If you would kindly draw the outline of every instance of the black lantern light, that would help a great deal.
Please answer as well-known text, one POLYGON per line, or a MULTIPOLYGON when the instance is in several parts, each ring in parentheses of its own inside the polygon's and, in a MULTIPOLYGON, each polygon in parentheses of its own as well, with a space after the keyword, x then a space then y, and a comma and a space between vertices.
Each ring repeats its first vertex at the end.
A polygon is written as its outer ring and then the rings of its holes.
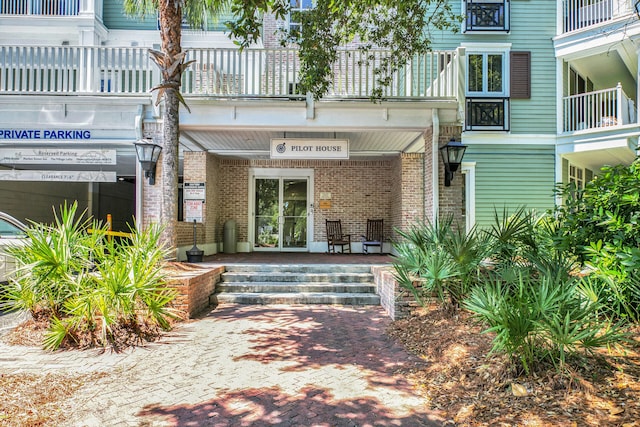
POLYGON ((447 144, 439 148, 440 153, 442 157, 445 169, 445 181, 444 186, 449 187, 452 179, 453 179, 454 173, 458 168, 462 162, 462 159, 467 146, 463 145, 460 141, 456 141, 453 136, 447 144))
POLYGON ((157 161, 162 150, 161 146, 153 143, 149 140, 142 140, 134 143, 138 160, 140 162, 141 166, 145 173, 145 177, 149 179, 149 185, 155 185, 155 173, 157 161))

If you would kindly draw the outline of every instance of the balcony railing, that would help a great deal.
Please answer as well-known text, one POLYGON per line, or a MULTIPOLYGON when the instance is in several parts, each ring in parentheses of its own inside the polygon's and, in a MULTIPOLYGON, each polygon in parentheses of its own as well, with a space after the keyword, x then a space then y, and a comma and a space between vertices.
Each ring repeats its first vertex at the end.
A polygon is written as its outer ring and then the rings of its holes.
POLYGON ((637 110, 633 101, 625 95, 620 84, 614 88, 601 90, 582 94, 574 95, 563 98, 563 107, 564 111, 563 120, 563 131, 568 132, 609 127, 617 127, 637 122, 637 110))
POLYGON ((492 130, 507 131, 510 129, 509 112, 509 98, 466 98, 466 111, 465 130, 470 131, 492 130))
POLYGON ((563 0, 563 7, 564 20, 563 25, 563 32, 568 32, 585 28, 615 19, 615 18, 629 14, 634 10, 631 0, 563 0))
POLYGON ((0 3, 0 15, 36 15, 59 16, 69 16, 78 15, 80 8, 80 0, 2 0, 0 3))
POLYGON ((510 8, 510 4, 509 0, 466 0, 465 5, 466 10, 465 31, 510 31, 510 20, 509 16, 510 8))
MULTIPOLYGON (((26 46, 0 46, 0 93, 16 93, 60 94, 79 93, 113 95, 133 95, 148 94, 151 88, 159 83, 160 73, 149 58, 148 49, 139 47, 83 47, 61 46, 50 47, 26 46)), ((248 49, 240 52, 236 49, 190 49, 187 58, 197 60, 184 74, 181 89, 184 96, 233 97, 304 97, 297 90, 300 65, 295 49, 248 49)), ((389 86, 383 88, 383 96, 387 98, 455 98, 457 93, 457 63, 454 50, 427 53, 408 62, 401 71, 393 75, 389 86)), ((367 97, 377 85, 373 66, 382 60, 386 52, 375 52, 366 63, 364 55, 356 50, 343 50, 333 70, 333 82, 326 97, 353 98, 367 97)))

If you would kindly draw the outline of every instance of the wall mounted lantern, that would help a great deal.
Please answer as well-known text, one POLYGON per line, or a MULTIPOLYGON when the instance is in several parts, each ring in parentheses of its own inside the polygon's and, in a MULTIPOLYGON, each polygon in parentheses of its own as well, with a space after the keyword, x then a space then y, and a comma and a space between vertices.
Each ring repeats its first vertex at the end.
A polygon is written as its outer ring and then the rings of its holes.
POLYGON ((439 148, 440 154, 441 154, 445 169, 445 181, 444 186, 449 187, 452 179, 453 179, 454 173, 459 167, 462 162, 463 155, 467 147, 453 137, 452 137, 447 144, 439 148))
POLYGON ((161 146, 153 143, 151 140, 141 140, 134 143, 138 160, 145 174, 145 178, 149 178, 149 185, 155 185, 155 173, 157 161, 162 150, 161 146))

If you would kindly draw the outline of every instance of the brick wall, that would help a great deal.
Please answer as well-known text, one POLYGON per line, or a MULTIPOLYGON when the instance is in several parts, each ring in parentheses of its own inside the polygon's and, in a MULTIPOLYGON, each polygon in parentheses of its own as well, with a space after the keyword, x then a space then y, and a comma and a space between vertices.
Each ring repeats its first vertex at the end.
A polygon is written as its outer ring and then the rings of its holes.
POLYGON ((408 153, 401 155, 402 183, 401 181, 402 207, 400 227, 404 229, 416 221, 424 220, 425 216, 424 193, 424 155, 421 153, 408 153))
MULTIPOLYGON (((325 219, 342 219, 344 233, 360 236, 363 232, 368 218, 383 218, 385 222, 385 234, 390 241, 395 227, 405 228, 417 221, 431 218, 432 206, 432 189, 430 183, 431 158, 421 153, 403 154, 396 158, 381 160, 345 160, 341 161, 309 160, 239 160, 220 158, 204 153, 196 153, 197 169, 194 173, 188 172, 193 160, 185 161, 185 182, 188 175, 197 179, 204 163, 207 173, 207 196, 205 225, 198 224, 197 240, 209 243, 223 241, 224 222, 231 219, 238 223, 237 238, 240 243, 248 241, 249 209, 249 168, 301 168, 314 170, 314 204, 315 208, 313 241, 326 241, 325 219), (320 193, 331 193, 330 208, 320 208, 320 193), (429 179, 425 182, 426 172, 429 179)), ((458 217, 462 216, 463 190, 463 180, 458 172, 450 187, 444 187, 442 162, 440 168, 440 212, 452 212, 458 217)), ((180 228, 180 244, 185 245, 193 240, 192 224, 183 224, 180 228)), ((450 139, 450 135, 443 135, 441 139, 443 144, 450 139)))
POLYGON ((215 230, 215 237, 217 241, 223 241, 224 223, 228 220, 235 220, 237 225, 237 240, 240 242, 248 240, 248 215, 249 168, 252 162, 245 160, 219 159, 218 180, 219 184, 218 187, 219 207, 215 230))
MULTIPOLYGON (((443 218, 449 215, 453 215, 454 220, 454 224, 458 224, 464 227, 463 215, 464 209, 464 191, 465 193, 464 177, 460 169, 456 172, 449 188, 444 186, 444 164, 439 160, 439 216, 443 218)), ((440 131, 439 146, 445 145, 450 140, 452 136, 459 140, 461 131, 460 127, 454 126, 441 126, 440 131)))
POLYGON ((433 155, 438 156, 439 152, 433 153, 433 145, 432 141, 433 137, 433 129, 429 127, 423 134, 425 143, 423 160, 424 168, 424 200, 425 216, 424 220, 432 221, 435 216, 434 208, 434 191, 432 183, 433 181, 433 155))
MULTIPOLYGON (((149 185, 148 180, 144 176, 142 195, 143 205, 143 218, 138 219, 141 228, 143 229, 152 224, 159 224, 162 218, 162 191, 163 187, 162 176, 162 154, 161 154, 156 167, 155 185, 149 185)), ((154 143, 159 144, 162 139, 162 121, 145 121, 143 124, 143 137, 146 139, 151 139, 154 143)))
MULTIPOLYGON (((197 244, 216 242, 216 230, 219 204, 217 180, 219 169, 219 161, 217 157, 206 152, 184 152, 184 164, 183 183, 205 183, 206 200, 203 210, 203 221, 196 223, 196 234, 197 244)), ((183 222, 178 223, 178 246, 185 246, 193 244, 193 223, 183 222)))
POLYGON ((178 295, 171 305, 171 307, 178 310, 190 318, 193 318, 208 308, 210 295, 214 293, 216 284, 220 281, 221 274, 225 271, 223 266, 212 268, 193 268, 188 271, 182 271, 169 277, 168 282, 168 286, 176 290, 178 295))
POLYGON ((320 192, 331 192, 330 208, 315 208, 315 241, 326 241, 326 236, 325 220, 341 220, 344 233, 359 236, 366 232, 366 219, 384 219, 385 225, 384 236, 391 236, 392 222, 389 213, 391 205, 391 185, 392 177, 391 160, 368 161, 347 160, 349 161, 317 161, 313 166, 315 173, 315 195, 314 206, 320 206, 320 192))
POLYGON ((392 169, 393 160, 360 161, 356 160, 336 161, 292 160, 273 161, 254 160, 238 160, 220 159, 219 185, 220 199, 219 219, 216 235, 218 239, 222 238, 224 220, 233 219, 238 223, 238 241, 248 241, 249 168, 301 168, 314 170, 314 204, 315 208, 313 241, 326 241, 325 219, 341 219, 343 223, 343 232, 358 236, 364 233, 367 219, 381 218, 385 220, 385 235, 390 236, 395 224, 390 214, 394 195, 392 183, 401 180, 393 175, 399 171, 392 169), (320 208, 320 193, 331 193, 330 207, 325 209, 320 208))
POLYGON ((381 301, 381 305, 390 318, 395 320, 407 317, 418 305, 411 294, 407 291, 403 290, 395 279, 393 273, 393 267, 372 267, 372 273, 374 276, 374 280, 376 287, 376 292, 380 297, 381 301))

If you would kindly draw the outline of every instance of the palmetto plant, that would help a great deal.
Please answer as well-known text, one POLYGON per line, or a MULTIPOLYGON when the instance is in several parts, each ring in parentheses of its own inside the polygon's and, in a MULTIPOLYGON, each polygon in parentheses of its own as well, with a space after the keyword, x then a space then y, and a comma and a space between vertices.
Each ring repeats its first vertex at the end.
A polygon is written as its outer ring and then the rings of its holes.
POLYGON ((50 320, 50 328, 43 344, 48 349, 58 348, 66 339, 80 341, 85 345, 103 345, 115 344, 117 330, 127 328, 135 333, 151 327, 169 328, 169 318, 177 315, 168 306, 175 296, 175 292, 166 287, 162 264, 166 252, 160 242, 161 231, 159 227, 150 227, 143 231, 131 230, 131 241, 123 242, 107 239, 103 228, 85 218, 84 214, 77 216, 77 204, 61 207, 61 214, 51 226, 34 224, 28 232, 31 243, 23 247, 13 249, 12 253, 23 266, 8 287, 7 299, 10 309, 27 309, 36 315, 41 314, 50 320))
POLYGON ((89 270, 93 267, 96 256, 101 258, 100 243, 104 235, 104 230, 83 215, 77 216, 77 204, 69 205, 64 204, 58 213, 54 211, 54 222, 50 225, 32 222, 26 232, 29 244, 8 249, 19 265, 15 278, 7 289, 9 299, 14 307, 31 311, 36 316, 42 313, 46 315, 56 315, 61 311, 63 303, 67 297, 77 291, 73 277, 80 272, 89 270), (92 234, 86 233, 86 229, 92 227, 96 232, 92 234))
POLYGON ((489 236, 492 243, 492 257, 499 263, 504 266, 514 264, 521 264, 526 259, 524 254, 537 251, 537 244, 534 231, 535 218, 532 212, 526 210, 525 206, 520 206, 511 214, 505 206, 501 214, 494 210, 494 220, 489 228, 482 231, 489 236))
POLYGON ((420 304, 424 304, 430 297, 435 297, 448 308, 456 310, 471 288, 476 282, 478 275, 478 267, 489 251, 488 240, 478 236, 474 228, 468 233, 454 225, 451 216, 443 220, 430 223, 415 223, 405 231, 397 230, 401 240, 393 244, 396 254, 394 261, 394 275, 400 286, 409 291, 420 304))
POLYGON ((623 342, 626 338, 620 323, 614 323, 602 317, 601 303, 594 298, 586 298, 579 286, 580 282, 578 278, 566 279, 555 275, 528 276, 528 270, 519 269, 517 273, 508 275, 507 281, 498 274, 491 280, 473 289, 463 305, 489 328, 485 331, 496 333, 493 342, 493 351, 503 351, 527 374, 532 373, 536 367, 546 363, 552 363, 560 373, 565 373, 568 359, 579 352, 589 353, 596 349, 623 342), (517 280, 511 280, 515 275, 517 280))

